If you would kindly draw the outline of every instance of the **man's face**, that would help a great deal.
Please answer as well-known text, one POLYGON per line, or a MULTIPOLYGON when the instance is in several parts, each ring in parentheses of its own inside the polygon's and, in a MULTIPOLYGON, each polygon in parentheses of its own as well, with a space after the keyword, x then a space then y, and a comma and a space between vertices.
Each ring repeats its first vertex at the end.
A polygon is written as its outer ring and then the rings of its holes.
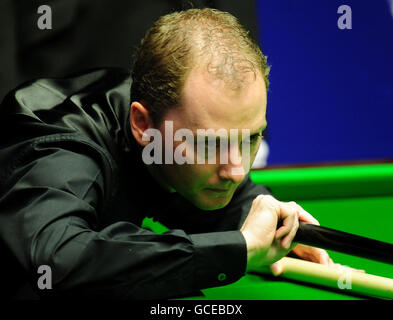
MULTIPOLYGON (((196 164, 197 155, 196 154, 194 164, 166 164, 158 165, 157 171, 162 181, 200 209, 207 210, 213 210, 221 208, 227 205, 231 199, 236 189, 245 177, 256 155, 261 139, 261 134, 266 126, 266 90, 264 81, 259 72, 255 80, 254 74, 245 75, 245 84, 243 88, 237 91, 231 89, 222 81, 217 79, 201 69, 196 68, 192 70, 187 79, 183 88, 181 106, 168 112, 159 128, 165 143, 165 121, 173 121, 173 132, 185 128, 190 130, 194 133, 195 148, 197 144, 197 129, 212 129, 216 131, 224 128, 229 135, 231 129, 238 129, 238 135, 228 145, 228 162, 220 161, 220 139, 217 143, 216 158, 215 164, 209 164, 207 158, 204 164, 196 164), (244 141, 242 135, 243 129, 249 129, 250 135, 250 154, 248 163, 245 163, 245 156, 241 153, 244 141), (234 152, 238 157, 230 157, 229 152, 234 152), (241 157, 242 163, 238 163, 241 157)), ((173 140, 173 152, 182 142, 173 140)))

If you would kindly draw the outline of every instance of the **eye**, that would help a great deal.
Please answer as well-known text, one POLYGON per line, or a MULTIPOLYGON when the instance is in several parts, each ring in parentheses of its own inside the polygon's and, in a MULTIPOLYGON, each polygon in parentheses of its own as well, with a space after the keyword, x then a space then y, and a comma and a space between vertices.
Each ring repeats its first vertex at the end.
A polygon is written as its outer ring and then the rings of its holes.
POLYGON ((207 140, 197 143, 197 145, 206 150, 215 148, 217 146, 213 143, 211 143, 209 144, 208 140, 207 140))
POLYGON ((250 137, 243 140, 243 144, 244 143, 254 144, 257 143, 260 137, 262 137, 262 133, 258 133, 258 134, 251 135, 250 137))
POLYGON ((202 141, 195 142, 195 152, 197 153, 199 157, 202 157, 202 154, 199 153, 198 150, 203 150, 203 157, 207 159, 209 156, 210 155, 216 154, 217 148, 217 142, 215 145, 213 141, 209 144, 209 140, 207 139, 205 139, 202 141))

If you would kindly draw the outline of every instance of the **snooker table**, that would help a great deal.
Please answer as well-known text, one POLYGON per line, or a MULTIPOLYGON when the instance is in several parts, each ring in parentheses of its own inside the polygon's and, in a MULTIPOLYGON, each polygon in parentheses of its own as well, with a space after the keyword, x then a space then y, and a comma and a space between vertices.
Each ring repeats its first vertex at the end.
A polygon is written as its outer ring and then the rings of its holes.
MULTIPOLYGON (((255 170, 251 171, 251 178, 255 183, 269 186, 276 198, 282 201, 296 201, 316 218, 322 226, 335 229, 386 242, 393 243, 393 160, 379 163, 334 164, 294 167, 280 167, 255 170)), ((290 300, 294 299, 327 300, 366 299, 371 297, 356 294, 347 289, 331 288, 294 280, 290 280, 265 274, 247 274, 238 281, 229 285, 201 290, 204 296, 189 297, 185 299, 232 300, 273 300, 277 299, 290 300)), ((328 250, 331 257, 336 263, 358 269, 364 269, 367 273, 389 278, 393 278, 393 265, 328 250)))

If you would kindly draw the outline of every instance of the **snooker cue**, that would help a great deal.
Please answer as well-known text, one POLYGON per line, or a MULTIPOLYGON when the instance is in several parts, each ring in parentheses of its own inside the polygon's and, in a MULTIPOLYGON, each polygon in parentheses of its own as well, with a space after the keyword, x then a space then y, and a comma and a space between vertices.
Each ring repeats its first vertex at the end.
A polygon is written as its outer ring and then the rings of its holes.
POLYGON ((393 245, 391 244, 364 237, 328 228, 302 222, 300 222, 298 230, 293 241, 300 243, 324 249, 336 251, 348 254, 379 261, 386 263, 393 264, 393 245))
MULTIPOLYGON (((359 294, 386 299, 393 299, 393 279, 360 272, 346 267, 329 266, 294 258, 285 257, 280 260, 282 267, 282 273, 278 276, 288 279, 309 283, 325 286, 341 290, 345 293, 352 293, 359 294)), ((269 271, 265 268, 261 268, 260 272, 265 273, 272 274, 270 270, 269 271)))

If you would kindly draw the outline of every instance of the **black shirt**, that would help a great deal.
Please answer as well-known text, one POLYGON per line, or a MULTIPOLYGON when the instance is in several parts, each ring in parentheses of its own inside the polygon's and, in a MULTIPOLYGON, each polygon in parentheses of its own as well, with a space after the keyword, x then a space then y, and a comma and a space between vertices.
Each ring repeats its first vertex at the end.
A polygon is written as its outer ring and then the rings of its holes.
POLYGON ((129 118, 129 90, 131 81, 127 72, 119 69, 101 69, 60 79, 41 79, 24 84, 7 95, 0 107, 0 240, 3 253, 7 255, 8 277, 14 277, 14 284, 28 281, 39 296, 100 297, 135 299, 166 298, 189 294, 203 288, 223 285, 236 281, 245 273, 247 254, 245 240, 239 230, 256 195, 269 193, 266 188, 253 184, 248 176, 237 189, 231 202, 223 209, 205 212, 197 208, 176 193, 168 193, 155 182, 142 163, 140 151, 130 131, 129 118), (37 287, 38 269, 39 265, 49 265, 52 271, 52 290, 41 290, 37 287), (157 234, 140 226, 144 217, 151 217, 170 228, 168 232, 157 234))

